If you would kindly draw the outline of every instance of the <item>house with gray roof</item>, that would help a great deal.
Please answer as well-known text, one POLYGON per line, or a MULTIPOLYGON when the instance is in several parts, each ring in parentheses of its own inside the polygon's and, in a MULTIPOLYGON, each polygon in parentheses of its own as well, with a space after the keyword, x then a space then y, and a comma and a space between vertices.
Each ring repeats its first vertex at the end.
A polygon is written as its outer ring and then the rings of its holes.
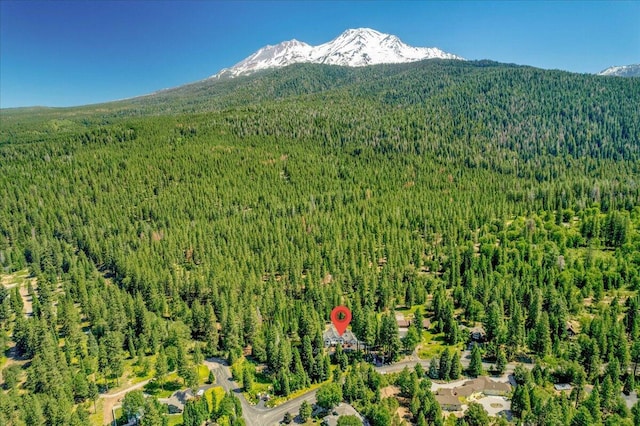
POLYGON ((333 325, 330 325, 323 334, 324 346, 328 348, 337 346, 338 344, 342 345, 343 349, 350 350, 362 349, 366 347, 366 344, 363 342, 358 340, 354 333, 350 330, 346 330, 341 337, 333 325))

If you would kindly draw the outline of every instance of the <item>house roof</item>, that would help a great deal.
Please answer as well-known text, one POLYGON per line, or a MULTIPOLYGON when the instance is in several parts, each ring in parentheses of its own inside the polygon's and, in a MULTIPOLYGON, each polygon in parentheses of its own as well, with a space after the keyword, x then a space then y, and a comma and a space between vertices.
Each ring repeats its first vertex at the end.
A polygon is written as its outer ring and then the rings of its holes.
POLYGON ((457 395, 455 395, 452 389, 439 389, 435 396, 436 401, 441 405, 457 406, 461 406, 462 404, 459 399, 457 395))
POLYGON ((470 333, 479 333, 484 335, 486 333, 484 328, 481 324, 470 329, 470 333))
POLYGON ((351 330, 346 330, 341 337, 333 325, 331 325, 324 331, 323 336, 323 340, 338 341, 341 339, 345 342, 357 342, 358 340, 351 330))
POLYGON ((554 386, 555 390, 560 391, 569 391, 573 388, 572 387, 570 384, 566 383, 556 383, 558 384, 554 384, 554 386))
POLYGON ((566 329, 567 331, 573 333, 574 335, 580 333, 580 326, 579 322, 575 321, 567 321, 566 324, 566 329))
POLYGON ((468 396, 472 394, 472 393, 489 391, 508 392, 511 390, 511 385, 507 383, 499 382, 494 381, 484 375, 475 379, 467 381, 461 386, 456 389, 459 394, 464 396, 468 396))
POLYGON ((338 406, 333 409, 332 413, 336 413, 325 417, 324 422, 328 425, 333 426, 337 425, 338 419, 341 416, 346 416, 351 415, 355 416, 364 424, 363 418, 360 414, 354 407, 349 404, 344 403, 340 403, 338 406))

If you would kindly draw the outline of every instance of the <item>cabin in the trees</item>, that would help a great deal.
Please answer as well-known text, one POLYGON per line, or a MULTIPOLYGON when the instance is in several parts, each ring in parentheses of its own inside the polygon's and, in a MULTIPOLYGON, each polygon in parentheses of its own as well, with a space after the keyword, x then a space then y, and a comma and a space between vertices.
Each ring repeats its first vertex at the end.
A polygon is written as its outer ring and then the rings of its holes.
POLYGON ((568 383, 558 383, 554 384, 554 389, 559 392, 570 392, 572 389, 572 385, 568 383))
POLYGON ((479 325, 470 329, 470 338, 472 342, 481 343, 485 341, 486 339, 486 331, 485 331, 483 326, 479 325))
POLYGON ((567 321, 566 324, 566 328, 567 336, 571 338, 576 336, 578 335, 580 331, 580 327, 578 322, 576 321, 567 321))
POLYGON ((410 324, 410 322, 405 318, 404 314, 398 313, 396 313, 395 316, 396 321, 398 326, 398 328, 408 328, 410 324))

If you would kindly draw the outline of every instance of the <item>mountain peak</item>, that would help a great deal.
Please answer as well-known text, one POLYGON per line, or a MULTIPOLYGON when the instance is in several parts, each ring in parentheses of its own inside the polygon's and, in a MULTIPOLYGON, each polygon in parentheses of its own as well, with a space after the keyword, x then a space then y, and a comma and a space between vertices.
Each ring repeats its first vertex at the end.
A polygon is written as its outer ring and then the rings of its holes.
POLYGON ((355 67, 386 63, 396 63, 411 62, 434 58, 462 60, 462 58, 433 47, 412 47, 402 42, 397 36, 383 33, 370 28, 348 29, 331 41, 317 46, 312 46, 294 39, 289 41, 285 41, 273 46, 267 45, 234 66, 223 70, 210 78, 234 77, 245 75, 261 70, 282 67, 296 63, 319 63, 355 67))
POLYGON ((612 66, 602 71, 597 75, 606 76, 632 77, 636 77, 640 76, 640 64, 630 64, 632 65, 620 66, 612 66))

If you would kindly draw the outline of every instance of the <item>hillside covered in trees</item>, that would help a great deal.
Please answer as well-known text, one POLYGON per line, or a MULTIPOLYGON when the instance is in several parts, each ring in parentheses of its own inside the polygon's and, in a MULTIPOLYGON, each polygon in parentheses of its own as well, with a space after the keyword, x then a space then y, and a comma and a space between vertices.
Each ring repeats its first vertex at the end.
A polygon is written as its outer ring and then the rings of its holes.
MULTIPOLYGON (((344 303, 353 311, 352 331, 374 351, 394 360, 425 342, 425 332, 440 339, 448 361, 468 338, 467 329, 482 324, 487 335, 479 355, 487 362, 535 359, 534 371, 520 374, 512 399, 513 422, 544 425, 640 424, 640 409, 629 409, 619 395, 635 390, 640 355, 640 80, 574 74, 493 63, 432 60, 413 64, 375 66, 355 69, 306 64, 222 82, 207 81, 128 101, 77 108, 2 110, 0 119, 0 339, 3 390, 0 394, 0 425, 79 425, 107 423, 94 405, 103 393, 136 375, 141 380, 155 377, 163 389, 175 369, 178 383, 196 383, 203 357, 224 357, 237 367, 233 373, 249 392, 267 383, 282 398, 323 382, 375 423, 443 424, 445 420, 420 372, 396 378, 411 408, 403 419, 393 417, 398 405, 379 393, 386 380, 362 362, 366 353, 328 356, 322 337, 332 307, 344 303), (418 341, 397 338, 396 310, 430 319, 432 328, 418 331, 418 341), (572 394, 557 394, 553 383, 572 383, 572 394)), ((199 411, 222 424, 242 424, 231 395, 199 411)), ((144 424, 163 424, 162 410, 154 400, 146 402, 144 424)))

